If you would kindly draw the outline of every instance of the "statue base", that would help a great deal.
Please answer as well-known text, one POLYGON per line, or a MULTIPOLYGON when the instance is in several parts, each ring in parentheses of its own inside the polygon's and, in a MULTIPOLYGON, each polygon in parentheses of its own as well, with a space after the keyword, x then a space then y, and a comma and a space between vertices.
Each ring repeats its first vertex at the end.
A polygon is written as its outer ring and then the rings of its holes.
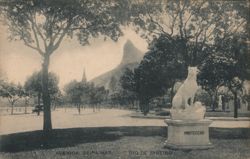
POLYGON ((164 147, 172 149, 182 149, 186 150, 199 149, 208 149, 213 147, 209 140, 209 125, 213 122, 210 120, 204 120, 206 119, 200 120, 178 120, 166 119, 165 122, 168 126, 168 138, 165 143, 164 147))

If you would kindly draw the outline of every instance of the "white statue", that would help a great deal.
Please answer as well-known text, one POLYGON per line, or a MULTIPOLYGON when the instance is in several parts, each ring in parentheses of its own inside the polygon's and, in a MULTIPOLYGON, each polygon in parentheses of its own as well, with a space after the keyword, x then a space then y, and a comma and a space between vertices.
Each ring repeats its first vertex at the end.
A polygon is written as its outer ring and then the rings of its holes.
POLYGON ((218 105, 218 109, 221 110, 222 110, 222 95, 219 95, 218 105))
POLYGON ((194 100, 195 94, 199 88, 196 80, 197 78, 198 71, 197 67, 189 67, 188 70, 188 75, 186 79, 182 85, 180 87, 174 97, 172 101, 172 109, 170 110, 171 116, 172 119, 179 120, 200 120, 204 118, 205 112, 205 108, 201 102, 197 101, 194 104, 194 100))
POLYGON ((180 87, 174 97, 172 103, 172 108, 175 109, 180 109, 180 108, 184 109, 193 104, 194 102, 194 98, 195 94, 199 87, 198 86, 196 81, 197 77, 198 70, 197 67, 189 67, 188 70, 188 75, 186 79, 182 85, 180 87), (190 101, 190 105, 189 104, 189 99, 190 101))

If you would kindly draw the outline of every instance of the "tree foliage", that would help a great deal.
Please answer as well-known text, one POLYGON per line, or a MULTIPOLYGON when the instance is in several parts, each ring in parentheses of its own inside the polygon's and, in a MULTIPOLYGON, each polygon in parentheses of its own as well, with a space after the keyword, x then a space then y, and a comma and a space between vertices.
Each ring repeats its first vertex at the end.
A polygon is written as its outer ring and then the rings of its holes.
POLYGON ((65 84, 64 90, 69 99, 73 104, 77 105, 81 104, 81 96, 82 96, 85 91, 86 93, 87 88, 86 84, 81 82, 76 82, 78 81, 74 80, 72 81, 66 85, 65 84))
POLYGON ((126 68, 123 74, 120 79, 120 81, 122 88, 129 91, 134 92, 136 91, 136 87, 135 78, 133 70, 132 70, 128 68, 126 68))
POLYGON ((95 87, 95 86, 91 84, 89 87, 88 94, 89 98, 89 102, 88 103, 92 105, 96 105, 100 104, 106 100, 108 95, 108 91, 103 87, 95 87))
POLYGON ((13 111, 15 103, 20 99, 20 98, 25 97, 25 92, 23 88, 20 84, 17 85, 13 83, 9 83, 5 81, 1 81, 0 84, 0 96, 4 98, 7 98, 9 103, 11 104, 11 114, 13 114, 13 111))
POLYGON ((121 105, 127 105, 134 106, 134 102, 138 99, 137 95, 136 88, 135 78, 133 70, 129 69, 130 68, 125 68, 125 70, 123 74, 120 78, 119 82, 121 86, 120 87, 119 91, 115 94, 111 95, 111 99, 113 103, 117 103, 121 105))
POLYGON ((109 93, 112 94, 117 93, 119 90, 119 82, 115 76, 112 76, 109 83, 109 91, 110 89, 109 93))
POLYGON ((149 47, 149 51, 145 55, 139 66, 135 69, 134 74, 134 78, 130 77, 132 74, 130 73, 129 77, 127 77, 125 77, 129 75, 124 75, 124 79, 135 80, 129 83, 133 85, 129 85, 125 82, 123 82, 123 87, 130 87, 136 91, 140 102, 141 108, 146 108, 144 111, 146 114, 148 110, 147 108, 150 100, 155 97, 164 95, 168 89, 173 87, 176 82, 185 78, 187 74, 187 64, 184 57, 182 53, 181 55, 183 41, 177 37, 173 40, 169 40, 165 35, 161 35, 159 38, 155 38, 152 42, 149 47))
POLYGON ((206 90, 210 92, 212 92, 215 97, 213 97, 213 105, 216 99, 216 94, 219 87, 224 86, 228 87, 231 92, 233 93, 234 97, 235 117, 237 117, 238 103, 237 101, 238 97, 238 91, 241 91, 243 87, 243 81, 246 76, 245 74, 242 74, 242 71, 246 73, 246 69, 249 70, 249 68, 244 68, 240 66, 245 65, 243 61, 237 60, 239 59, 232 55, 234 54, 227 53, 229 54, 223 53, 225 54, 219 53, 214 53, 209 56, 208 57, 199 68, 200 72, 197 79, 199 84, 206 90))
POLYGON ((170 39, 177 36, 185 40, 187 44, 192 43, 193 44, 191 48, 185 44, 183 54, 188 57, 186 60, 189 65, 197 65, 197 61, 198 53, 203 51, 207 44, 215 44, 215 43, 232 37, 236 34, 245 34, 247 31, 247 27, 249 6, 249 2, 245 0, 241 1, 208 1, 202 0, 198 1, 188 0, 169 0, 147 1, 144 0, 140 1, 135 1, 130 3, 127 16, 130 20, 136 31, 142 35, 142 36, 150 41, 155 37, 158 37, 163 34, 170 39), (184 51, 188 49, 190 51, 184 51))
POLYGON ((88 43, 89 37, 96 37, 101 34, 116 40, 121 34, 119 26, 114 17, 110 16, 112 7, 111 3, 107 1, 102 2, 98 1, 74 0, 70 1, 62 0, 55 0, 51 1, 45 0, 11 0, 11 1, 2 1, 2 10, 7 21, 6 22, 11 32, 10 40, 11 39, 23 40, 24 44, 38 52, 40 55, 53 53, 60 45, 63 39, 67 36, 72 38, 75 33, 83 45, 88 43))
POLYGON ((93 107, 103 102, 107 99, 108 93, 108 91, 103 87, 96 87, 91 83, 83 82, 79 82, 75 80, 73 80, 65 86, 64 90, 68 98, 70 103, 72 103, 77 107, 80 114, 80 109, 82 105, 87 104, 92 105, 93 109, 95 108, 93 107))
POLYGON ((236 67, 236 61, 232 58, 228 57, 223 54, 217 54, 215 53, 208 56, 208 57, 202 64, 199 68, 200 72, 198 75, 198 83, 206 90, 215 89, 218 87, 225 85, 229 85, 233 77, 237 76, 237 71, 235 65, 236 67))
MULTIPOLYGON (((39 72, 35 72, 29 77, 27 79, 24 85, 25 91, 31 95, 32 96, 37 96, 38 94, 42 94, 42 73, 41 71, 39 72)), ((60 91, 58 86, 59 82, 59 78, 55 73, 51 72, 49 74, 48 85, 49 93, 51 96, 51 97, 55 95, 60 91)))

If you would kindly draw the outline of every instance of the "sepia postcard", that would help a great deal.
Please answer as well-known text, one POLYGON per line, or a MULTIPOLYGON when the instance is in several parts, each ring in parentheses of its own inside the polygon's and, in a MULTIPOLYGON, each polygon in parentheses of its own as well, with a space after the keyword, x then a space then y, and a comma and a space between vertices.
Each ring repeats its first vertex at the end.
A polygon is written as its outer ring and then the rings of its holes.
POLYGON ((250 159, 250 53, 249 20, 250 2, 246 0, 148 0, 4 0, 0 0, 0 159, 7 159, 160 159, 250 159))

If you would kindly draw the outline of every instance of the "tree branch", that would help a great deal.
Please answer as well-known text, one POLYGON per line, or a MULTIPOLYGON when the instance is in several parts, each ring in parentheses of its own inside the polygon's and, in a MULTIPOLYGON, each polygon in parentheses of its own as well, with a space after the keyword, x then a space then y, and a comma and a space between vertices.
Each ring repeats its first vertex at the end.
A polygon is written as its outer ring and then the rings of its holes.
POLYGON ((224 33, 224 37, 221 39, 222 41, 226 39, 227 38, 228 38, 236 33, 236 32, 240 27, 241 26, 247 21, 242 21, 236 28, 234 31, 230 32, 229 31, 224 33))
POLYGON ((35 19, 34 25, 35 29, 36 29, 39 36, 40 36, 43 41, 45 49, 47 47, 46 40, 42 34, 40 30, 37 25, 36 18, 34 15, 34 21, 35 19))
MULTIPOLYGON (((65 35, 66 35, 70 28, 74 20, 78 17, 80 16, 77 15, 73 17, 67 21, 61 24, 61 26, 59 30, 54 36, 50 38, 50 42, 48 47, 49 47, 54 50, 56 50, 59 46, 65 35), (56 43, 55 41, 60 33, 62 30, 63 32, 62 31, 61 35, 57 41, 56 43), (65 27, 63 26, 66 25, 65 27), (55 42, 55 45, 54 43, 55 42)), ((80 28, 75 28, 75 30, 78 29, 80 28)), ((49 53, 52 54, 52 52, 49 53)))
POLYGON ((244 23, 248 23, 246 21, 242 21, 236 28, 232 33, 232 34, 235 33, 236 33, 236 32, 244 23))
POLYGON ((35 50, 42 56, 43 56, 43 52, 40 52, 40 50, 26 42, 25 40, 24 43, 24 44, 29 47, 35 50))
MULTIPOLYGON (((54 42, 57 38, 61 32, 61 31, 65 29, 62 28, 66 28, 63 26, 67 23, 61 23, 61 27, 57 30, 59 31, 55 33, 53 37, 53 35, 50 36, 50 42, 48 46, 49 47, 51 48, 52 46, 53 48, 54 42)), ((51 27, 52 27, 52 26, 51 25, 51 27)))
POLYGON ((187 23, 191 18, 193 15, 191 13, 190 16, 189 16, 184 24, 184 31, 186 37, 186 27, 187 23))
MULTIPOLYGON (((71 22, 69 22, 67 26, 63 29, 63 32, 53 47, 53 50, 56 50, 59 46, 63 39, 67 33, 67 32, 69 29, 71 25, 71 22)), ((49 53, 52 54, 52 53, 53 52, 49 53)))
MULTIPOLYGON (((186 32, 186 30, 185 29, 188 22, 191 18, 193 16, 192 11, 184 24, 184 32, 186 32)), ((204 0, 200 5, 199 4, 198 10, 200 10, 202 6, 205 2, 204 0)), ((190 5, 190 6, 195 5, 195 1, 192 1, 190 5), (192 4, 192 2, 193 2, 193 3, 192 4)))
POLYGON ((12 99, 11 101, 12 97, 13 96, 10 96, 6 99, 8 99, 9 103, 12 103, 12 99))
POLYGON ((161 32, 168 36, 169 37, 171 37, 171 35, 165 31, 163 27, 157 22, 152 19, 154 18, 150 15, 151 14, 147 12, 147 14, 149 17, 151 22, 158 26, 161 32))
POLYGON ((31 24, 32 28, 31 26, 35 39, 36 43, 36 47, 39 53, 43 53, 40 47, 39 41, 37 35, 34 24, 33 20, 31 20, 31 24))
POLYGON ((186 38, 186 33, 185 28, 183 24, 183 17, 185 8, 187 4, 187 0, 186 2, 185 0, 182 8, 181 10, 181 5, 180 7, 181 3, 179 3, 179 9, 180 9, 179 14, 180 26, 179 24, 180 35, 182 39, 185 38, 186 38))
POLYGON ((173 35, 175 23, 178 16, 178 14, 175 15, 177 16, 172 15, 173 21, 172 20, 171 31, 170 36, 172 36, 173 35))

